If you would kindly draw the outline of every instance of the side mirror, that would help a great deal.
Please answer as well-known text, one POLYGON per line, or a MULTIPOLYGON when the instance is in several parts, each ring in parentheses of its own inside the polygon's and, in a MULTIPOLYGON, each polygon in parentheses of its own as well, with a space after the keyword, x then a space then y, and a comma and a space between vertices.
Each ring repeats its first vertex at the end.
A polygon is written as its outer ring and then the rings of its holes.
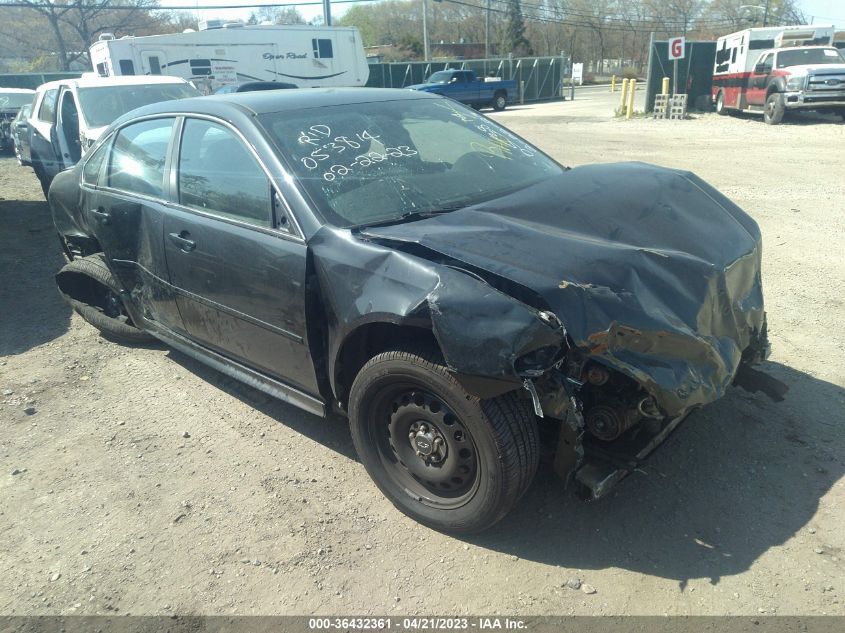
POLYGON ((757 64, 756 63, 754 70, 755 74, 764 74, 767 72, 765 64, 761 63, 757 64))

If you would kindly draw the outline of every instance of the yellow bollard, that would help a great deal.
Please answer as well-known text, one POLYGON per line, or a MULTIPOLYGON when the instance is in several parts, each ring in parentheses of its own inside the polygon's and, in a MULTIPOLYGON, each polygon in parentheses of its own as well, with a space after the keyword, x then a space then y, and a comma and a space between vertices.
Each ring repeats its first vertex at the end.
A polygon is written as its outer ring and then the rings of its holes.
POLYGON ((629 91, 627 107, 626 119, 630 120, 633 114, 635 93, 636 87, 636 79, 631 79, 629 83, 629 91))
POLYGON ((661 94, 664 95, 669 95, 670 79, 669 77, 664 77, 662 81, 662 89, 661 94))
POLYGON ((620 114, 624 112, 627 96, 629 81, 628 79, 623 79, 622 83, 620 104, 618 109, 620 114))
POLYGON ((612 93, 615 92, 616 82, 616 75, 612 75, 611 80, 611 91, 612 93))

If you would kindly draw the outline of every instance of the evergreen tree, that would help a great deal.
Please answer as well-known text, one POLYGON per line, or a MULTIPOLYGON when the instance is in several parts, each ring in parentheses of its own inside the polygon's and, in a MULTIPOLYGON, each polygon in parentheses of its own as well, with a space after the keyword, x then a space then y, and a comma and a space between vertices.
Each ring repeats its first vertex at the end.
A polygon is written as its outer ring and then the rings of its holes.
POLYGON ((511 52, 516 56, 533 55, 533 50, 525 34, 526 28, 522 12, 520 0, 508 0, 505 18, 506 22, 504 46, 503 47, 503 52, 511 52))

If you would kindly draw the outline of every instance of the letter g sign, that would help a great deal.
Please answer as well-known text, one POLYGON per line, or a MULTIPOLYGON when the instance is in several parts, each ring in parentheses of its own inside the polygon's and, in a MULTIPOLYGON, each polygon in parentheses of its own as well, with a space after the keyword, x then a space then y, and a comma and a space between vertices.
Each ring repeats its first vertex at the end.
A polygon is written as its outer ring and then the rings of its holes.
POLYGON ((669 40, 669 60, 683 59, 685 55, 685 37, 678 37, 669 40))

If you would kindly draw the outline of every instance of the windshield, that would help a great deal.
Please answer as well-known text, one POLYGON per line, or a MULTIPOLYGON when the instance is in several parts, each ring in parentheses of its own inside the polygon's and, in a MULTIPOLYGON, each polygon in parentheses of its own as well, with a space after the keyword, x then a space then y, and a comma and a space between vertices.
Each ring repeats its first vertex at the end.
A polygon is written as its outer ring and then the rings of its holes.
POLYGON ((836 49, 828 48, 808 48, 779 52, 777 58, 776 68, 783 68, 802 65, 837 64, 841 64, 845 62, 840 53, 836 49))
POLYGON ((448 211, 512 193, 562 172, 562 168, 535 148, 499 125, 454 101, 438 98, 341 105, 261 115, 259 119, 275 141, 305 190, 327 221, 337 226, 346 227, 398 220, 409 214, 448 211))
POLYGON ((30 93, 9 93, 0 91, 0 109, 17 109, 32 102, 34 94, 30 93))
POLYGON ((79 88, 78 93, 82 113, 89 127, 100 127, 108 125, 124 114, 136 108, 162 101, 172 100, 189 97, 200 96, 199 92, 189 84, 175 83, 171 84, 146 84, 109 86, 90 88, 79 88))
POLYGON ((429 78, 427 82, 437 84, 445 84, 449 82, 453 76, 453 73, 445 71, 440 71, 432 74, 429 78))

